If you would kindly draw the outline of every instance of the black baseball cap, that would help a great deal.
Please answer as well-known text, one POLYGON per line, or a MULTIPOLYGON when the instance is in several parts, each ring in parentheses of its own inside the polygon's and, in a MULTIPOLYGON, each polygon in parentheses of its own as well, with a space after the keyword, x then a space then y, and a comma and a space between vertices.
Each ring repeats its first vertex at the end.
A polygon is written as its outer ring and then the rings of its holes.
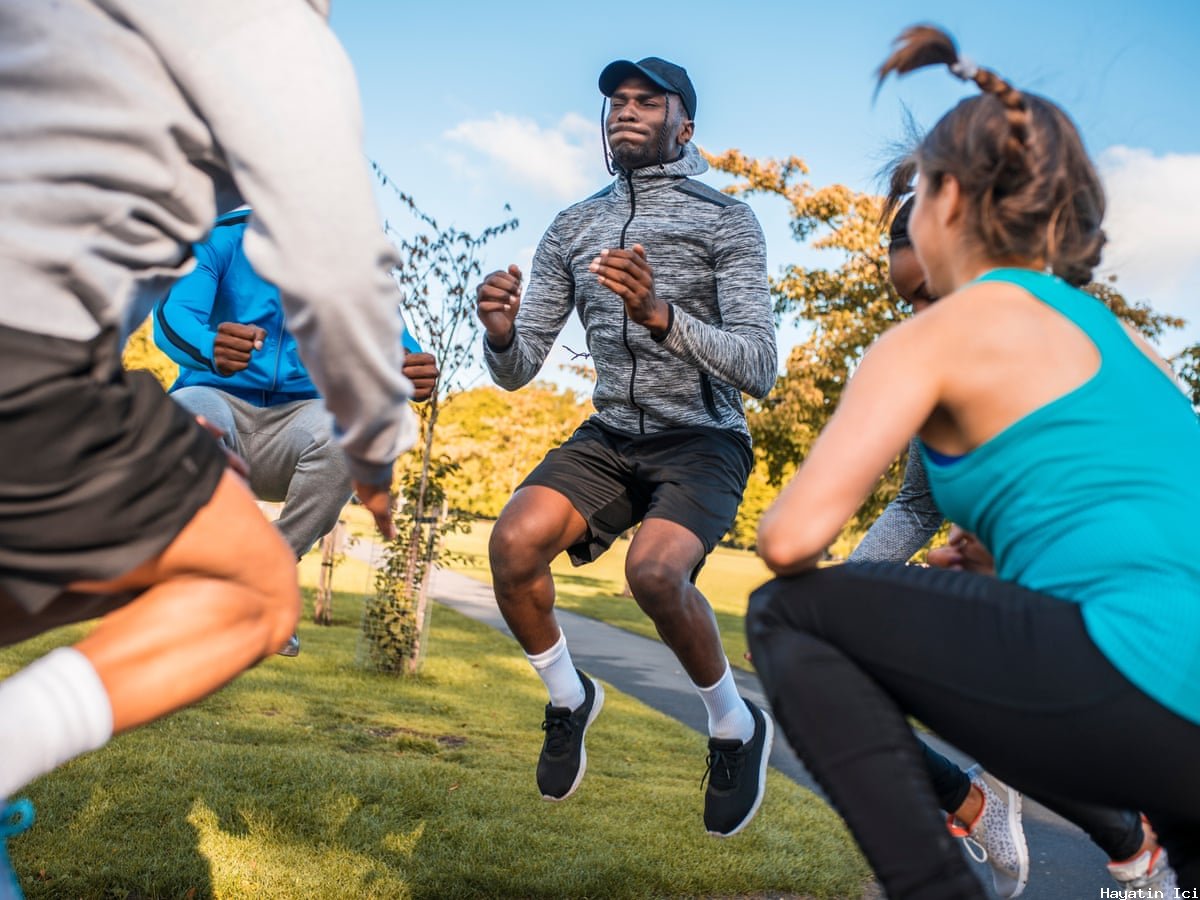
POLYGON ((640 76, 657 85, 666 91, 680 96, 689 118, 694 120, 696 112, 696 93, 688 74, 684 68, 657 57, 647 57, 636 63, 626 60, 614 61, 605 67, 599 76, 599 88, 604 95, 610 97, 624 80, 634 76, 640 76))

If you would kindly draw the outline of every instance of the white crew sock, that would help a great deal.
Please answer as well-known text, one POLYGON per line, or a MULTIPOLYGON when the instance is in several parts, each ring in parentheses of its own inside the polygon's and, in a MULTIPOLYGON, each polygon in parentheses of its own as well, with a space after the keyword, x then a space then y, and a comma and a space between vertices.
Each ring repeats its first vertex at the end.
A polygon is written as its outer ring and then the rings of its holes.
POLYGON ((536 655, 525 654, 530 663, 542 679, 549 693, 551 705, 576 710, 585 700, 584 688, 575 668, 563 634, 560 629, 559 639, 551 648, 536 655))
POLYGON ((708 715, 708 728, 710 737, 722 739, 735 739, 745 743, 753 737, 755 722, 745 702, 738 693, 731 669, 727 661, 724 674, 715 684, 707 688, 694 685, 705 705, 708 715))
POLYGON ((76 756, 103 746, 112 737, 112 713, 110 700, 98 675, 89 660, 74 648, 65 647, 56 649, 0 684, 0 761, 0 797, 10 796, 30 782, 76 756))

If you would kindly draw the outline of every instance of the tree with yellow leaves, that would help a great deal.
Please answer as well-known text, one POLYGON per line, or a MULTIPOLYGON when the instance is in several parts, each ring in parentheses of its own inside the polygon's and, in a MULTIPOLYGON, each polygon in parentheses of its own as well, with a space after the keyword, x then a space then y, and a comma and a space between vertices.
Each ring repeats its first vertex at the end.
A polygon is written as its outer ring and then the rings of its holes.
POLYGON ((123 365, 128 370, 143 369, 148 371, 167 389, 172 385, 178 376, 179 366, 159 350, 153 342, 152 319, 148 317, 130 337, 123 352, 123 365))

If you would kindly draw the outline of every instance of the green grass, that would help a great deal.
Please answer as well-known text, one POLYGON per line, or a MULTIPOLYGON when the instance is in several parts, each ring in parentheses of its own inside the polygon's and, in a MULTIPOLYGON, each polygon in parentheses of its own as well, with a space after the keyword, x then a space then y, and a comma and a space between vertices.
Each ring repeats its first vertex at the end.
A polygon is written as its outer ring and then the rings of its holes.
MULTIPOLYGON (((9 845, 28 897, 181 898, 630 897, 860 896, 869 873, 836 816, 811 794, 774 772, 760 816, 742 835, 724 842, 705 836, 700 821, 703 738, 614 689, 589 739, 589 775, 577 795, 563 805, 542 802, 532 782, 544 690, 508 638, 443 608, 435 609, 431 654, 422 677, 403 681, 354 668, 360 598, 340 593, 333 627, 299 626, 305 649, 298 659, 271 658, 214 696, 168 719, 116 739, 105 749, 74 761, 28 787, 39 813, 35 827, 9 845)), ((0 652, 1 678, 53 647, 79 638, 86 626, 75 626, 0 652)))
MULTIPOLYGON (((623 596, 625 559, 630 541, 620 539, 594 563, 576 569, 563 554, 553 562, 558 607, 593 618, 644 636, 659 639, 654 625, 632 598, 623 596)), ((747 670, 753 669, 744 657, 747 649, 744 630, 744 620, 749 594, 771 577, 771 573, 757 556, 749 552, 718 547, 708 559, 697 580, 697 586, 713 607, 725 649, 732 664, 747 670)), ((450 566, 455 570, 490 583, 491 576, 487 561, 487 544, 493 523, 479 520, 468 534, 451 536, 447 543, 448 548, 466 556, 466 564, 450 566)))

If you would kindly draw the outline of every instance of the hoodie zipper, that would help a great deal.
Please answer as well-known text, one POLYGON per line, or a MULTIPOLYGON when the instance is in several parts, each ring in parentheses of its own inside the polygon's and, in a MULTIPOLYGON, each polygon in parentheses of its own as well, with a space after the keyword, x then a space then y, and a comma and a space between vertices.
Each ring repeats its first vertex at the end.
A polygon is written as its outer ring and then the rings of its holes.
MULTIPOLYGON (((629 403, 638 411, 639 421, 639 434, 645 434, 645 412, 635 399, 634 390, 637 368, 637 359, 629 342, 629 319, 627 310, 622 302, 623 321, 622 326, 622 338, 631 361, 631 371, 628 391, 629 403)), ((636 200, 632 172, 626 172, 625 176, 629 192, 630 202, 629 216, 621 230, 619 245, 620 250, 625 248, 627 230, 636 215, 636 200)))

